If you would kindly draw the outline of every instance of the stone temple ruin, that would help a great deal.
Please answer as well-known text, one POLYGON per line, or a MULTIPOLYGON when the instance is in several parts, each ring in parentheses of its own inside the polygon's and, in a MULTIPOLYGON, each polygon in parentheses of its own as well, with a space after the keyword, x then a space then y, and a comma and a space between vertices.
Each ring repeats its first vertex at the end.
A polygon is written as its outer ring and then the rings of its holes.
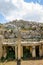
MULTIPOLYGON (((20 30, 20 29, 16 31, 8 30, 4 30, 6 29, 2 30, 0 28, 1 33, 3 30, 2 36, 0 33, 0 59, 3 59, 4 57, 4 60, 8 60, 6 59, 12 60, 17 59, 15 60, 19 59, 17 60, 26 59, 32 59, 39 58, 43 57, 43 39, 39 40, 35 40, 35 37, 33 41, 33 37, 32 39, 27 39, 32 36, 29 36, 29 33, 31 33, 27 30, 20 30)), ((34 34, 35 34, 35 33, 34 32, 34 34)))

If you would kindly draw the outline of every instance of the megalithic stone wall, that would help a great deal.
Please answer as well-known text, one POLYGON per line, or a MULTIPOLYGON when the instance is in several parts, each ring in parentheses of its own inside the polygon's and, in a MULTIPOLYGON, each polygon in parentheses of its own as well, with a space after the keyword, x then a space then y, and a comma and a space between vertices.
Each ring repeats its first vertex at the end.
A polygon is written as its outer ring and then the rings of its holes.
POLYGON ((3 47, 2 49, 3 44, 2 46, 3 41, 3 37, 4 36, 0 35, 0 60, 3 54, 3 47))
POLYGON ((1 42, 0 43, 0 60, 3 54, 3 50, 1 42))

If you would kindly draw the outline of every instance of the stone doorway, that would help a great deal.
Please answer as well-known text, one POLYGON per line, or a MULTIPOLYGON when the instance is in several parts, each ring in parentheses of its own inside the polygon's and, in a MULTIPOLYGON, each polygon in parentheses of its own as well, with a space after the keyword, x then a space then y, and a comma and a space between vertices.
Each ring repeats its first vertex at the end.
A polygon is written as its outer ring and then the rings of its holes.
POLYGON ((6 50, 7 50, 7 52, 6 59, 9 60, 14 60, 15 58, 15 47, 9 46, 8 46, 6 50))
POLYGON ((39 57, 39 46, 37 46, 35 47, 36 53, 36 57, 39 57))
POLYGON ((32 55, 30 51, 30 46, 25 47, 27 46, 23 46, 23 59, 26 60, 24 59, 29 59, 33 56, 32 55))
POLYGON ((7 60, 8 61, 16 59, 15 58, 15 47, 13 46, 5 46, 1 47, 3 48, 3 53, 2 54, 1 61, 3 62, 7 60))

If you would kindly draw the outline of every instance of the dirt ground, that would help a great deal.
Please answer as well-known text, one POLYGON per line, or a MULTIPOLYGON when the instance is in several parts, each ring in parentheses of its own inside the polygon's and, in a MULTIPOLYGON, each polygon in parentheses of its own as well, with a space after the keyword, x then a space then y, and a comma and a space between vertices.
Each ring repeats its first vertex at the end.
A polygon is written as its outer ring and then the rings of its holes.
POLYGON ((43 60, 31 60, 27 61, 23 61, 22 60, 21 65, 43 65, 43 60))
POLYGON ((10 61, 9 62, 5 62, 1 63, 0 61, 0 65, 17 65, 16 61, 10 61))
MULTIPOLYGON (((43 65, 43 60, 29 60, 27 61, 21 61, 21 65, 43 65)), ((0 63, 0 65, 17 65, 16 61, 10 61, 8 62, 0 63)))

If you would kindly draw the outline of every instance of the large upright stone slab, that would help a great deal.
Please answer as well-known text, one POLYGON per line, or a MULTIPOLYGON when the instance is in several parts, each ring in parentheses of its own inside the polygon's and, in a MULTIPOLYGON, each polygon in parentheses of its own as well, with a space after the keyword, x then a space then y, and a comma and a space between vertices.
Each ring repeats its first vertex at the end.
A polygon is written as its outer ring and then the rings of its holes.
POLYGON ((39 55, 41 58, 42 54, 42 46, 39 46, 39 55))
POLYGON ((6 46, 4 46, 3 51, 3 57, 6 58, 7 54, 6 46))
POLYGON ((43 44, 42 46, 42 57, 43 55, 43 44))
POLYGON ((21 57, 23 57, 23 46, 21 46, 21 57))
POLYGON ((30 45, 30 52, 32 55, 32 47, 30 45))
POLYGON ((21 60, 21 34, 19 28, 18 30, 18 36, 17 40, 18 50, 18 60, 21 60))
POLYGON ((3 41, 3 37, 4 36, 0 35, 0 60, 3 54, 3 50, 2 45, 3 41))
POLYGON ((22 46, 18 45, 18 60, 22 59, 21 58, 21 47, 22 46))
POLYGON ((1 59, 3 52, 2 44, 0 44, 0 59, 1 59))
POLYGON ((15 59, 17 59, 17 46, 15 46, 15 59))
POLYGON ((32 49, 32 56, 33 58, 36 57, 35 46, 33 46, 32 49))

